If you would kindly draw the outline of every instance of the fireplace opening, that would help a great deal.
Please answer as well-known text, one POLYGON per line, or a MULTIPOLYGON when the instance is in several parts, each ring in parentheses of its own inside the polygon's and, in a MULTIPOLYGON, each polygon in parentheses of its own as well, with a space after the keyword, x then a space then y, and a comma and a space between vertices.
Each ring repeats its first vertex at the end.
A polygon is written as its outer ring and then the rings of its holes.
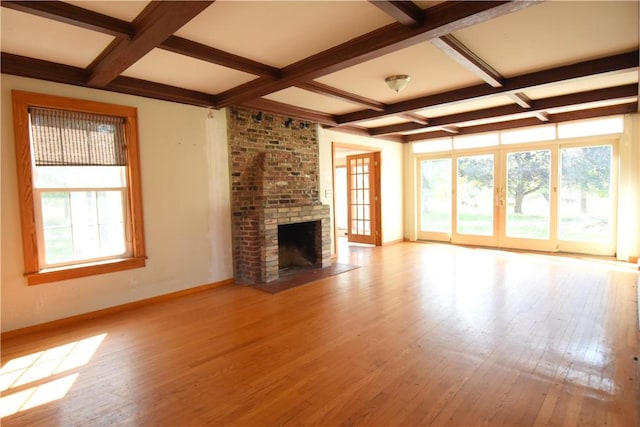
POLYGON ((283 269, 297 267, 311 267, 321 264, 322 243, 321 238, 321 221, 313 221, 309 222, 286 224, 278 225, 278 241, 279 269, 283 269))

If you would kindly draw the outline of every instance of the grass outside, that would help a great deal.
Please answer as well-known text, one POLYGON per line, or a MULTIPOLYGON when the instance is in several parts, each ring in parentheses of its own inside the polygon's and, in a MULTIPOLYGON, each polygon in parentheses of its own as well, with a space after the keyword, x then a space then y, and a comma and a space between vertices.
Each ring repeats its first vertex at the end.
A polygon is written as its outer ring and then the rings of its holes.
MULTIPOLYGON (((607 241, 610 231, 606 220, 584 216, 574 216, 560 219, 560 235, 562 240, 592 242, 607 241)), ((542 215, 508 213, 507 218, 507 236, 516 238, 549 239, 549 218, 542 215)), ((493 217, 489 215, 461 213, 458 216, 458 232, 462 234, 491 235, 493 231, 493 217)), ((451 232, 451 215, 447 212, 432 212, 422 213, 422 231, 437 232, 451 232)))

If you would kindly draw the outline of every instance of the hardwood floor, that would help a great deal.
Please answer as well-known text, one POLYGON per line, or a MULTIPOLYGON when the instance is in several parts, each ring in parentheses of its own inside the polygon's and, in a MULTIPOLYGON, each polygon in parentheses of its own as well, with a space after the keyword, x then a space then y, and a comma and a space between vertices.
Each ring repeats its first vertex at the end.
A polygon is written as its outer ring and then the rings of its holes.
POLYGON ((403 243, 379 248, 355 247, 337 260, 362 267, 275 295, 249 288, 232 285, 93 320, 73 327, 14 338, 2 343, 3 407, 2 426, 199 426, 246 425, 497 426, 638 426, 638 386, 637 271, 629 264, 421 243, 403 243))

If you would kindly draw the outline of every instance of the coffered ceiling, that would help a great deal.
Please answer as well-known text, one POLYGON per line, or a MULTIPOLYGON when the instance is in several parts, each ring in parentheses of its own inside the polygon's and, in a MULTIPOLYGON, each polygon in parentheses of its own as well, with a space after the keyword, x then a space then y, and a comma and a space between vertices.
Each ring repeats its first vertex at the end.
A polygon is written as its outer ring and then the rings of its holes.
POLYGON ((454 1, 254 1, 221 0, 201 2, 95 1, 48 2, 36 1, 1 1, 1 70, 5 73, 213 108, 244 106, 316 122, 333 129, 402 142, 638 111, 639 2, 635 1, 454 1), (397 93, 385 86, 385 77, 398 74, 411 75, 409 86, 397 93))

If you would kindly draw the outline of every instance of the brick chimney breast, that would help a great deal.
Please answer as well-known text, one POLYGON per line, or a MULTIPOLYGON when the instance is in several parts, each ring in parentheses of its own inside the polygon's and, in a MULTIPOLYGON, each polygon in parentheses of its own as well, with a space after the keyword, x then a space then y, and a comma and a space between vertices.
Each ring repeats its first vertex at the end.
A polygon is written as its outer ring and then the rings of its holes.
POLYGON ((315 125, 295 119, 270 113, 259 115, 257 110, 229 107, 228 112, 228 133, 230 164, 234 267, 235 280, 239 283, 250 284, 263 283, 278 279, 278 225, 314 221, 321 221, 317 238, 319 265, 324 266, 330 265, 330 223, 329 206, 321 204, 319 197, 319 165, 317 133, 315 125))

